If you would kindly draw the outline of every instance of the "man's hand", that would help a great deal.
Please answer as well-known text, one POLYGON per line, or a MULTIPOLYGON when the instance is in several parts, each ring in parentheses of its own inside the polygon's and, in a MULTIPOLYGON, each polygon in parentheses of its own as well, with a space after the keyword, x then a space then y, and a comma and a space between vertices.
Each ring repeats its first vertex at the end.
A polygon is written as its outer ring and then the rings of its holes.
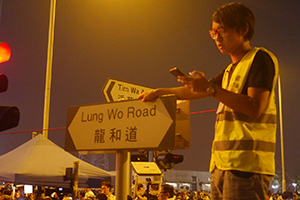
POLYGON ((206 92, 207 88, 209 85, 208 81, 206 78, 204 72, 194 71, 189 74, 192 76, 178 76, 178 81, 184 84, 185 84, 186 87, 190 88, 192 92, 200 92, 198 93, 206 92))
POLYGON ((142 99, 143 102, 150 101, 159 96, 157 95, 156 90, 151 90, 153 91, 143 92, 140 96, 139 94, 138 99, 142 99))

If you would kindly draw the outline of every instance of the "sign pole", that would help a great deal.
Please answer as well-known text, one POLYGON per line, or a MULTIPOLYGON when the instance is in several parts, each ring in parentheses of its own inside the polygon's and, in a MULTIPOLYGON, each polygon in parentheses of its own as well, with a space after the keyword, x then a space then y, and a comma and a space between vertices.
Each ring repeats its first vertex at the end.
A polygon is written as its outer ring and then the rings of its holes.
POLYGON ((119 150, 117 151, 116 160, 116 200, 120 200, 127 199, 127 195, 130 195, 130 192, 129 194, 131 184, 130 183, 130 152, 127 150, 119 150))

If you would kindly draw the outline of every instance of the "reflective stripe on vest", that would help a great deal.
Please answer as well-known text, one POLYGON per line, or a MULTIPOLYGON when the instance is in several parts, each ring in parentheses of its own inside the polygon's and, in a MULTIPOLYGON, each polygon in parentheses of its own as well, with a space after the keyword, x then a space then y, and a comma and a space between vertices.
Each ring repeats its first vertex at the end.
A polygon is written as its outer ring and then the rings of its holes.
POLYGON ((228 121, 232 121, 237 120, 247 122, 263 123, 276 124, 276 120, 277 120, 276 114, 269 114, 265 113, 261 114, 258 118, 254 120, 254 119, 246 115, 240 114, 242 113, 234 112, 225 111, 221 114, 217 115, 217 121, 224 121, 222 120, 228 121))
POLYGON ((263 141, 245 140, 239 140, 237 141, 215 141, 214 143, 213 150, 221 151, 234 150, 248 150, 272 152, 275 152, 276 144, 272 142, 263 141))

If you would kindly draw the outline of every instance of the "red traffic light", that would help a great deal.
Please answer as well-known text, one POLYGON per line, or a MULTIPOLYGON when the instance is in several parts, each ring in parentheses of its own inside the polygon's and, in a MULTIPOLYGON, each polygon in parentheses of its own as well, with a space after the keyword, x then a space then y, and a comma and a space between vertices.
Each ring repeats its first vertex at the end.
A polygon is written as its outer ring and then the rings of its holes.
POLYGON ((171 169, 175 166, 173 165, 183 162, 184 157, 182 156, 184 155, 180 155, 168 153, 169 154, 161 154, 156 157, 155 160, 156 163, 160 169, 165 169, 163 170, 171 169))
POLYGON ((0 42, 0 63, 1 63, 5 62, 9 60, 11 55, 11 50, 9 46, 6 42, 0 42))

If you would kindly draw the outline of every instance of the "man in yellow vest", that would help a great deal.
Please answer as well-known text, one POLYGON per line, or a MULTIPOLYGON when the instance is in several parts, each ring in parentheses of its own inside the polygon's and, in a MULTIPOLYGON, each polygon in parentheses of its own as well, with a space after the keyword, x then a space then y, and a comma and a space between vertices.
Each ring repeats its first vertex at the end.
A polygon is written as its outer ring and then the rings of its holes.
POLYGON ((239 3, 229 3, 217 9, 213 15, 212 20, 212 30, 209 31, 211 37, 215 42, 221 53, 230 55, 232 63, 223 70, 220 74, 209 80, 208 81, 203 72, 197 71, 190 72, 190 76, 178 76, 178 81, 184 84, 184 86, 175 88, 159 88, 142 94, 138 97, 144 101, 148 101, 161 95, 174 94, 180 99, 189 100, 207 97, 212 97, 220 101, 217 113, 217 118, 215 126, 215 136, 212 147, 212 152, 210 170, 212 174, 211 179, 211 199, 235 199, 239 200, 244 199, 265 199, 269 185, 275 172, 275 164, 274 160, 275 152, 276 124, 276 110, 274 90, 278 74, 278 62, 275 56, 270 52, 264 48, 250 47, 250 41, 254 35, 255 18, 251 10, 239 3))

